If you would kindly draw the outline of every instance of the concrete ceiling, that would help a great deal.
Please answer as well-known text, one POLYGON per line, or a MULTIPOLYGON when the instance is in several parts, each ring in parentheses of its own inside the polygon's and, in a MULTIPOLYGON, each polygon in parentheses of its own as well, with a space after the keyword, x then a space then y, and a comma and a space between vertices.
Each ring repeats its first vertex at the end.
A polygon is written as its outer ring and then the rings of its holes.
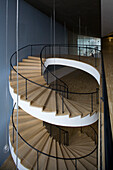
MULTIPOLYGON (((66 26, 71 30, 78 34, 80 31, 81 33, 81 34, 93 36, 100 37, 100 15, 100 0, 56 0, 55 2, 56 16, 56 20, 63 24, 66 23, 66 26), (80 28, 81 26, 81 30, 80 28)), ((26 1, 39 10, 45 13, 46 15, 51 16, 51 15, 53 11, 53 4, 54 0, 24 0, 26 1)))

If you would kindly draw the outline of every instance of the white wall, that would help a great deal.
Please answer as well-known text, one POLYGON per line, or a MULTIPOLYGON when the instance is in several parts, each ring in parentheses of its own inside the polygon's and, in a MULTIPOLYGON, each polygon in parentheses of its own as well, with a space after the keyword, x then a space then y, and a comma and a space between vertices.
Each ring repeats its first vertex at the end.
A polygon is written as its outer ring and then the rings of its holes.
MULTIPOLYGON (((16 21, 15 23, 16 17, 15 18, 16 12, 16 0, 9 0, 9 10, 8 17, 9 15, 8 28, 8 50, 7 63, 6 65, 5 48, 6 43, 5 40, 5 9, 6 1, 4 0, 0 0, 0 140, 1 138, 0 142, 0 167, 1 165, 8 155, 3 153, 3 148, 5 143, 6 137, 6 112, 8 115, 8 123, 11 114, 12 108, 12 102, 13 104, 11 97, 9 93, 8 84, 9 68, 9 63, 10 57, 15 50, 15 29, 16 21), (7 92, 7 96, 6 98, 6 94, 7 92)), ((45 15, 25 2, 24 0, 20 0, 20 5, 19 14, 20 12, 19 19, 19 47, 22 47, 30 43, 30 44, 39 43, 50 43, 50 18, 45 15)), ((56 24, 56 43, 64 43, 64 30, 63 26, 57 23, 56 24)))

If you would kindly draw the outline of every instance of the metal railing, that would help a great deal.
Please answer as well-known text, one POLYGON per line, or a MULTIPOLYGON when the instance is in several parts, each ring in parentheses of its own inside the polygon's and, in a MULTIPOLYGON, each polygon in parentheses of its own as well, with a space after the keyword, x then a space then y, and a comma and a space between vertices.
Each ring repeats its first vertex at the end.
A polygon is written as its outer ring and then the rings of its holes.
MULTIPOLYGON (((65 54, 70 54, 70 49, 74 49, 74 57, 76 52, 78 58, 81 62, 84 58, 85 57, 81 58, 80 54, 80 50, 81 48, 89 50, 95 50, 94 62, 94 66, 96 66, 95 63, 97 63, 97 60, 99 57, 100 50, 91 48, 92 47, 85 46, 87 47, 80 45, 82 46, 76 45, 55 45, 55 47, 53 45, 35 44, 33 45, 28 45, 19 49, 20 54, 19 55, 19 61, 23 60, 21 59, 27 57, 29 54, 37 56, 35 55, 38 53, 40 53, 41 66, 42 74, 44 73, 44 75, 47 74, 46 78, 47 82, 47 84, 49 84, 49 86, 46 86, 42 84, 38 83, 27 78, 21 74, 19 72, 18 74, 24 81, 25 79, 25 98, 27 101, 28 95, 28 82, 32 84, 32 85, 36 85, 40 87, 42 87, 46 89, 51 89, 55 91, 56 93, 56 99, 57 97, 57 93, 59 93, 61 97, 62 101, 62 113, 64 113, 64 107, 65 103, 64 98, 66 98, 72 100, 74 100, 73 99, 77 101, 79 98, 79 101, 77 102, 87 101, 87 105, 90 107, 90 111, 91 113, 96 110, 95 108, 99 102, 98 96, 98 88, 93 92, 83 93, 79 93, 71 91, 69 91, 67 84, 63 81, 57 78, 57 76, 50 71, 49 70, 45 65, 43 61, 43 59, 51 58, 52 57, 57 57, 57 56, 61 57, 65 54), (54 81, 53 83, 48 83, 49 82, 48 78, 49 79, 48 73, 52 76, 54 81), (56 55, 54 56, 53 55, 53 51, 55 50, 54 54, 56 55), (56 48, 56 50, 54 49, 53 48, 56 48), (26 52, 27 50, 27 54, 26 52), (97 54, 98 52, 98 56, 97 54)), ((11 56, 10 61, 10 71, 11 69, 12 68, 17 74, 17 72, 13 65, 17 64, 16 63, 16 52, 11 56), (14 62, 13 60, 14 58, 14 62)), ((13 80, 11 71, 10 72, 10 80, 13 80)), ((56 112, 58 112, 58 110, 56 107, 56 112)), ((57 102, 56 105, 57 107, 57 102)))
POLYGON ((58 126, 51 124, 48 123, 43 121, 43 124, 47 129, 50 134, 50 136, 53 136, 59 143, 60 145, 61 143, 68 146, 69 144, 69 132, 58 126))
MULTIPOLYGON (((69 160, 74 160, 75 162, 75 169, 77 170, 78 166, 77 165, 77 161, 87 157, 94 153, 97 149, 98 147, 98 145, 96 145, 94 149, 90 152, 87 154, 83 156, 78 157, 74 157, 70 158, 71 157, 64 157, 66 158, 62 157, 59 157, 51 155, 41 151, 34 147, 24 139, 20 133, 18 131, 18 136, 22 139, 23 143, 24 141, 26 145, 35 151, 36 151, 37 155, 37 160, 36 158, 37 162, 37 170, 39 170, 39 161, 38 163, 39 158, 39 154, 42 154, 50 158, 51 159, 52 158, 57 159, 71 161, 69 160)), ((15 130, 17 134, 17 129, 14 122, 13 117, 14 109, 16 104, 15 102, 12 112, 12 122, 13 128, 12 132, 13 136, 13 145, 15 141, 14 138, 14 132, 15 130)), ((94 128, 90 125, 89 127, 93 130, 94 135, 96 136, 95 140, 95 144, 96 144, 98 140, 97 139, 97 134, 94 128)))

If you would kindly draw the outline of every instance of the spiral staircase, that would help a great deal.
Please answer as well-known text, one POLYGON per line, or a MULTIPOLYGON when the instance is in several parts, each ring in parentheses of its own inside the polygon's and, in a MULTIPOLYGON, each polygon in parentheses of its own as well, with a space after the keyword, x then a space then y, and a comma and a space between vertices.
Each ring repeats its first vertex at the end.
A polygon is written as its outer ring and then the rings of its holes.
MULTIPOLYGON (((48 74, 47 70, 42 68, 43 67, 42 60, 43 63, 47 60, 36 56, 28 56, 28 58, 22 59, 22 61, 18 63, 18 90, 17 87, 17 66, 13 66, 10 76, 9 80, 10 80, 9 86, 11 95, 12 95, 14 102, 16 102, 15 97, 18 91, 19 99, 18 124, 18 169, 45 169, 49 170, 54 169, 58 170, 61 169, 63 170, 68 169, 77 169, 81 170, 88 169, 97 169, 97 139, 95 140, 87 135, 87 131, 82 131, 80 128, 72 128, 68 126, 62 127, 63 130, 68 127, 68 142, 62 142, 61 137, 59 138, 54 136, 55 132, 54 128, 52 129, 53 133, 51 133, 51 126, 50 122, 46 118, 46 113, 51 120, 53 120, 52 126, 56 126, 53 119, 51 118, 54 113, 54 118, 59 120, 65 118, 66 115, 69 121, 72 121, 76 118, 81 120, 88 117, 87 116, 91 117, 95 114, 98 114, 98 104, 97 100, 94 100, 94 97, 91 92, 90 97, 79 97, 75 100, 71 99, 68 95, 69 93, 67 88, 64 84, 59 86, 59 83, 56 78, 52 83, 48 84, 48 74), (49 125, 49 129, 46 125, 46 121, 49 125), (45 77, 44 71, 47 75, 45 77), (25 109, 28 108, 28 110, 25 109)), ((15 163, 16 163, 16 139, 17 127, 16 123, 17 117, 16 113, 18 112, 14 108, 12 116, 10 120, 9 131, 9 142, 10 146, 11 154, 15 163)), ((96 99, 97 94, 96 91, 94 94, 96 99)), ((60 129, 59 125, 56 127, 60 129)), ((97 118, 93 121, 96 122, 97 118)), ((94 133, 96 131, 93 129, 94 133)), ((90 123, 86 125, 90 125, 90 123)), ((66 137, 64 134, 64 138, 66 137)))

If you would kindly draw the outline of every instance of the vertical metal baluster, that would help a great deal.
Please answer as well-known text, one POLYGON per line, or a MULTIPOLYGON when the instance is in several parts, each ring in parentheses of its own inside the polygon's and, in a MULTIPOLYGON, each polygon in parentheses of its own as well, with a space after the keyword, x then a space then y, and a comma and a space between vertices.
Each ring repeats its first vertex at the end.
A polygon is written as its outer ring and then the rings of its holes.
POLYGON ((66 144, 68 147, 69 143, 69 134, 70 133, 66 132, 66 144))
POLYGON ((64 146, 66 144, 65 140, 66 136, 65 134, 66 134, 64 130, 64 146))
POLYGON ((50 123, 50 136, 52 136, 52 125, 50 123))
POLYGON ((96 48, 95 50, 95 67, 97 67, 97 61, 96 52, 96 48))
POLYGON ((59 127, 59 144, 61 144, 61 129, 59 127))
POLYGON ((62 93, 62 113, 64 113, 64 103, 63 92, 62 93))
POLYGON ((91 112, 93 112, 93 92, 91 95, 91 112))
POLYGON ((96 88, 96 103, 99 104, 99 88, 96 88))
POLYGON ((39 170, 39 166, 38 159, 38 150, 37 152, 37 170, 39 170))
POLYGON ((27 78, 26 80, 26 101, 27 99, 27 78))
POLYGON ((68 86, 67 88, 67 100, 68 98, 68 86))
POLYGON ((87 55, 87 44, 86 46, 86 57, 87 55))
POLYGON ((48 84, 48 69, 47 71, 47 86, 48 84))
POLYGON ((77 170, 77 159, 75 159, 75 170, 77 170))

